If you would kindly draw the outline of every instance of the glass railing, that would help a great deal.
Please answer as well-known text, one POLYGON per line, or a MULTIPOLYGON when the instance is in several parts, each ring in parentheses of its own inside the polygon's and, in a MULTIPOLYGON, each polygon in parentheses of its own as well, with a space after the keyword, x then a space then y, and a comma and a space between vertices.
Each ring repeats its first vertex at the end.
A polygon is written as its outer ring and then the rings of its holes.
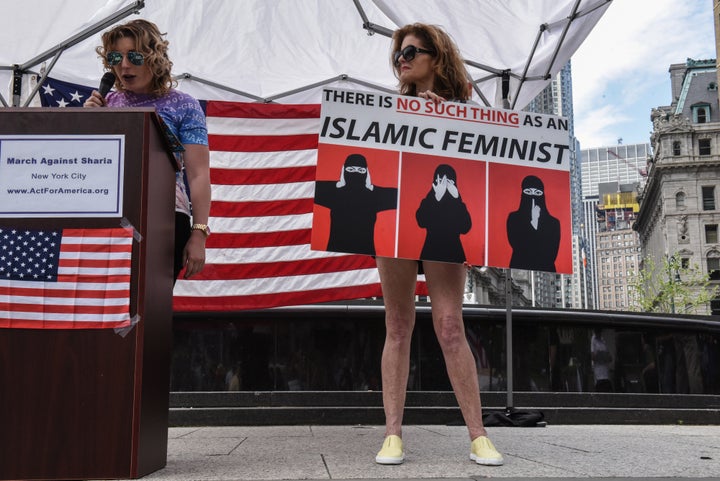
MULTIPOLYGON (((318 305, 224 314, 179 314, 175 317, 171 391, 381 391, 380 362, 385 333, 383 305, 358 303, 346 305, 318 305)), ((524 309, 511 310, 513 357, 512 390, 518 392, 600 392, 678 394, 720 394, 720 321, 713 316, 670 316, 616 312, 524 309)), ((467 337, 475 358, 481 391, 506 391, 508 384, 505 328, 507 312, 504 308, 467 306, 464 313, 467 337)), ((428 305, 417 305, 417 320, 412 342, 411 365, 408 387, 409 391, 451 391, 441 351, 434 334, 428 305)))

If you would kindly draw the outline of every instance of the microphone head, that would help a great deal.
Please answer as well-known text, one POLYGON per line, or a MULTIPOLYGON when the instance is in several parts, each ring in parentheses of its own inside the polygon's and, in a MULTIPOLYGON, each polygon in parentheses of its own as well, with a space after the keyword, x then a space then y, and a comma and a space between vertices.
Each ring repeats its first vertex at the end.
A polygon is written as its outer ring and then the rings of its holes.
POLYGON ((100 83, 99 92, 104 98, 110 90, 114 84, 116 79, 114 73, 110 72, 106 72, 102 77, 100 83))

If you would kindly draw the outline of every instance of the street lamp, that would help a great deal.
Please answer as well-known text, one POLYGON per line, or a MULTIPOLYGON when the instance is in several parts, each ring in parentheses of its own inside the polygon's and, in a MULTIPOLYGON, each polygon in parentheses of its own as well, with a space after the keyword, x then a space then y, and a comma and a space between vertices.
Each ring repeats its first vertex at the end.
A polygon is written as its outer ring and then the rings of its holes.
POLYGON ((672 257, 668 257, 668 277, 670 285, 671 295, 671 313, 675 315, 675 306, 674 285, 681 282, 681 278, 677 266, 674 266, 674 262, 676 258, 674 254, 672 257), (673 278, 671 270, 674 268, 675 274, 673 278))

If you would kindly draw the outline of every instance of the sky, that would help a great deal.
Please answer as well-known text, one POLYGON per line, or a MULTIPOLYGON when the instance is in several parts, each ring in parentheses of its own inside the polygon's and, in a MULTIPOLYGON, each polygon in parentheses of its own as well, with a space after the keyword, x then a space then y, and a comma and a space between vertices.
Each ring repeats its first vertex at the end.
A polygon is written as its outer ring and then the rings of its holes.
POLYGON ((579 140, 581 149, 617 145, 620 138, 622 144, 649 143, 652 126, 650 114, 653 107, 671 105, 671 95, 669 68, 671 64, 685 63, 688 58, 699 60, 716 58, 713 19, 713 0, 614 0, 603 16, 571 59, 572 72, 575 137, 579 140))

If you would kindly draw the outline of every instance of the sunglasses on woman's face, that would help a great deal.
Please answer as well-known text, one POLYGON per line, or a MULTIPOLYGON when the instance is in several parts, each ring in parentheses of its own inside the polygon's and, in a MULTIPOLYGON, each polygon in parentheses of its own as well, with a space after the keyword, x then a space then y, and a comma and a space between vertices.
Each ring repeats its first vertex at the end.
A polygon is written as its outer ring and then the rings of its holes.
MULTIPOLYGON (((107 53, 106 58, 108 65, 113 66, 120 64, 123 58, 123 54, 116 51, 112 51, 107 53)), ((139 66, 143 65, 144 59, 143 54, 135 51, 131 51, 126 54, 128 60, 134 65, 139 66)))
POLYGON ((413 60, 418 53, 432 54, 436 53, 434 51, 425 49, 419 48, 413 45, 409 45, 403 49, 395 52, 393 57, 395 66, 399 66, 399 60, 401 56, 408 62, 413 60))

